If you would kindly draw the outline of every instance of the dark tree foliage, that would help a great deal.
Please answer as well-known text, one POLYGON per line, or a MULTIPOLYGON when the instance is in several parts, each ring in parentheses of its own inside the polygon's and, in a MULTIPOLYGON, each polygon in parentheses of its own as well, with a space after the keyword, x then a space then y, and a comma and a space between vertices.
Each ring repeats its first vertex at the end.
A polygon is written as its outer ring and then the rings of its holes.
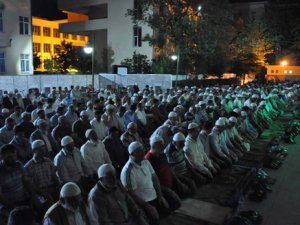
POLYGON ((150 60, 146 57, 148 56, 144 55, 134 52, 132 58, 127 58, 122 61, 121 64, 128 67, 128 72, 131 73, 141 73, 139 74, 151 73, 151 65, 150 60))

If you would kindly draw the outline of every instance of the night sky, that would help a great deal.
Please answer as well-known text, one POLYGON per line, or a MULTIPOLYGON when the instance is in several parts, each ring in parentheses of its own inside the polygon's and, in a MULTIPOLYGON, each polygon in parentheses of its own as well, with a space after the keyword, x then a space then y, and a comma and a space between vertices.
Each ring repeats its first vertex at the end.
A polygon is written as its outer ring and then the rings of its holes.
POLYGON ((34 16, 44 18, 51 20, 63 19, 66 18, 66 15, 58 10, 57 4, 57 0, 31 0, 32 10, 32 16, 34 16))

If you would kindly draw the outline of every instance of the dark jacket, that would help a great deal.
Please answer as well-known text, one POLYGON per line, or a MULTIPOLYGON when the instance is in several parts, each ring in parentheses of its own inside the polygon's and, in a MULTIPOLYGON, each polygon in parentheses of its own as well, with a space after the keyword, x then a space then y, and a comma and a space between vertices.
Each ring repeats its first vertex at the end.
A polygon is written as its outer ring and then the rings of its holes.
MULTIPOLYGON (((58 202, 51 206, 46 213, 44 217, 44 219, 48 218, 56 225, 72 225, 74 224, 69 224, 65 210, 59 201, 58 202)), ((91 225, 90 224, 86 209, 86 207, 82 202, 79 209, 83 219, 86 223, 87 225, 91 225)))

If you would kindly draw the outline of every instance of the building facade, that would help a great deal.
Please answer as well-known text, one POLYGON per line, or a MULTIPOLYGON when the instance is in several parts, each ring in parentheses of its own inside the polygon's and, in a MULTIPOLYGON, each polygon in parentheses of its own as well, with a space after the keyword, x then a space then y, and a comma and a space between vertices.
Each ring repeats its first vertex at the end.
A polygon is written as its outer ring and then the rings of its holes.
POLYGON ((0 8, 0 75, 24 75, 33 74, 33 56, 32 52, 31 10, 31 5, 30 0, 2 0, 0 8))
MULTIPOLYGON (((146 55, 151 59, 153 53, 153 49, 147 42, 143 42, 141 38, 148 34, 152 36, 153 32, 151 28, 143 24, 134 25, 130 17, 126 15, 128 9, 134 9, 138 1, 139 0, 58 0, 58 6, 60 10, 64 10, 68 12, 83 14, 88 16, 88 20, 73 20, 69 19, 70 22, 64 24, 60 24, 59 29, 62 33, 89 34, 91 44, 95 46, 94 50, 96 65, 96 72, 110 72, 113 64, 118 65, 126 58, 131 58, 134 52, 146 55)), ((68 13, 68 18, 70 18, 72 14, 68 13)))
POLYGON ((35 71, 40 72, 46 72, 45 65, 45 61, 53 59, 59 47, 63 41, 70 43, 75 47, 86 46, 88 42, 88 37, 83 35, 70 34, 66 33, 59 33, 59 24, 68 22, 68 20, 60 20, 50 21, 42 18, 32 17, 32 32, 33 48, 33 52, 40 58, 41 62, 40 66, 35 69, 35 71))

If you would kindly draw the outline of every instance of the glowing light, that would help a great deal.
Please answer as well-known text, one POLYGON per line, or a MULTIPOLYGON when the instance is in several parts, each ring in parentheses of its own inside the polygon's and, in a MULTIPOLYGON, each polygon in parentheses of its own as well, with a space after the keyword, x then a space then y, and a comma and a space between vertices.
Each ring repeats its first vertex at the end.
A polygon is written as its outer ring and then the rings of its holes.
POLYGON ((288 62, 286 61, 282 61, 281 64, 281 66, 287 66, 288 62))
POLYGON ((202 6, 200 4, 197 9, 199 12, 202 10, 202 6))
POLYGON ((84 52, 87 54, 91 54, 93 51, 93 47, 87 46, 84 47, 84 52))
POLYGON ((172 55, 171 58, 173 61, 176 61, 178 57, 176 56, 178 55, 172 55))

